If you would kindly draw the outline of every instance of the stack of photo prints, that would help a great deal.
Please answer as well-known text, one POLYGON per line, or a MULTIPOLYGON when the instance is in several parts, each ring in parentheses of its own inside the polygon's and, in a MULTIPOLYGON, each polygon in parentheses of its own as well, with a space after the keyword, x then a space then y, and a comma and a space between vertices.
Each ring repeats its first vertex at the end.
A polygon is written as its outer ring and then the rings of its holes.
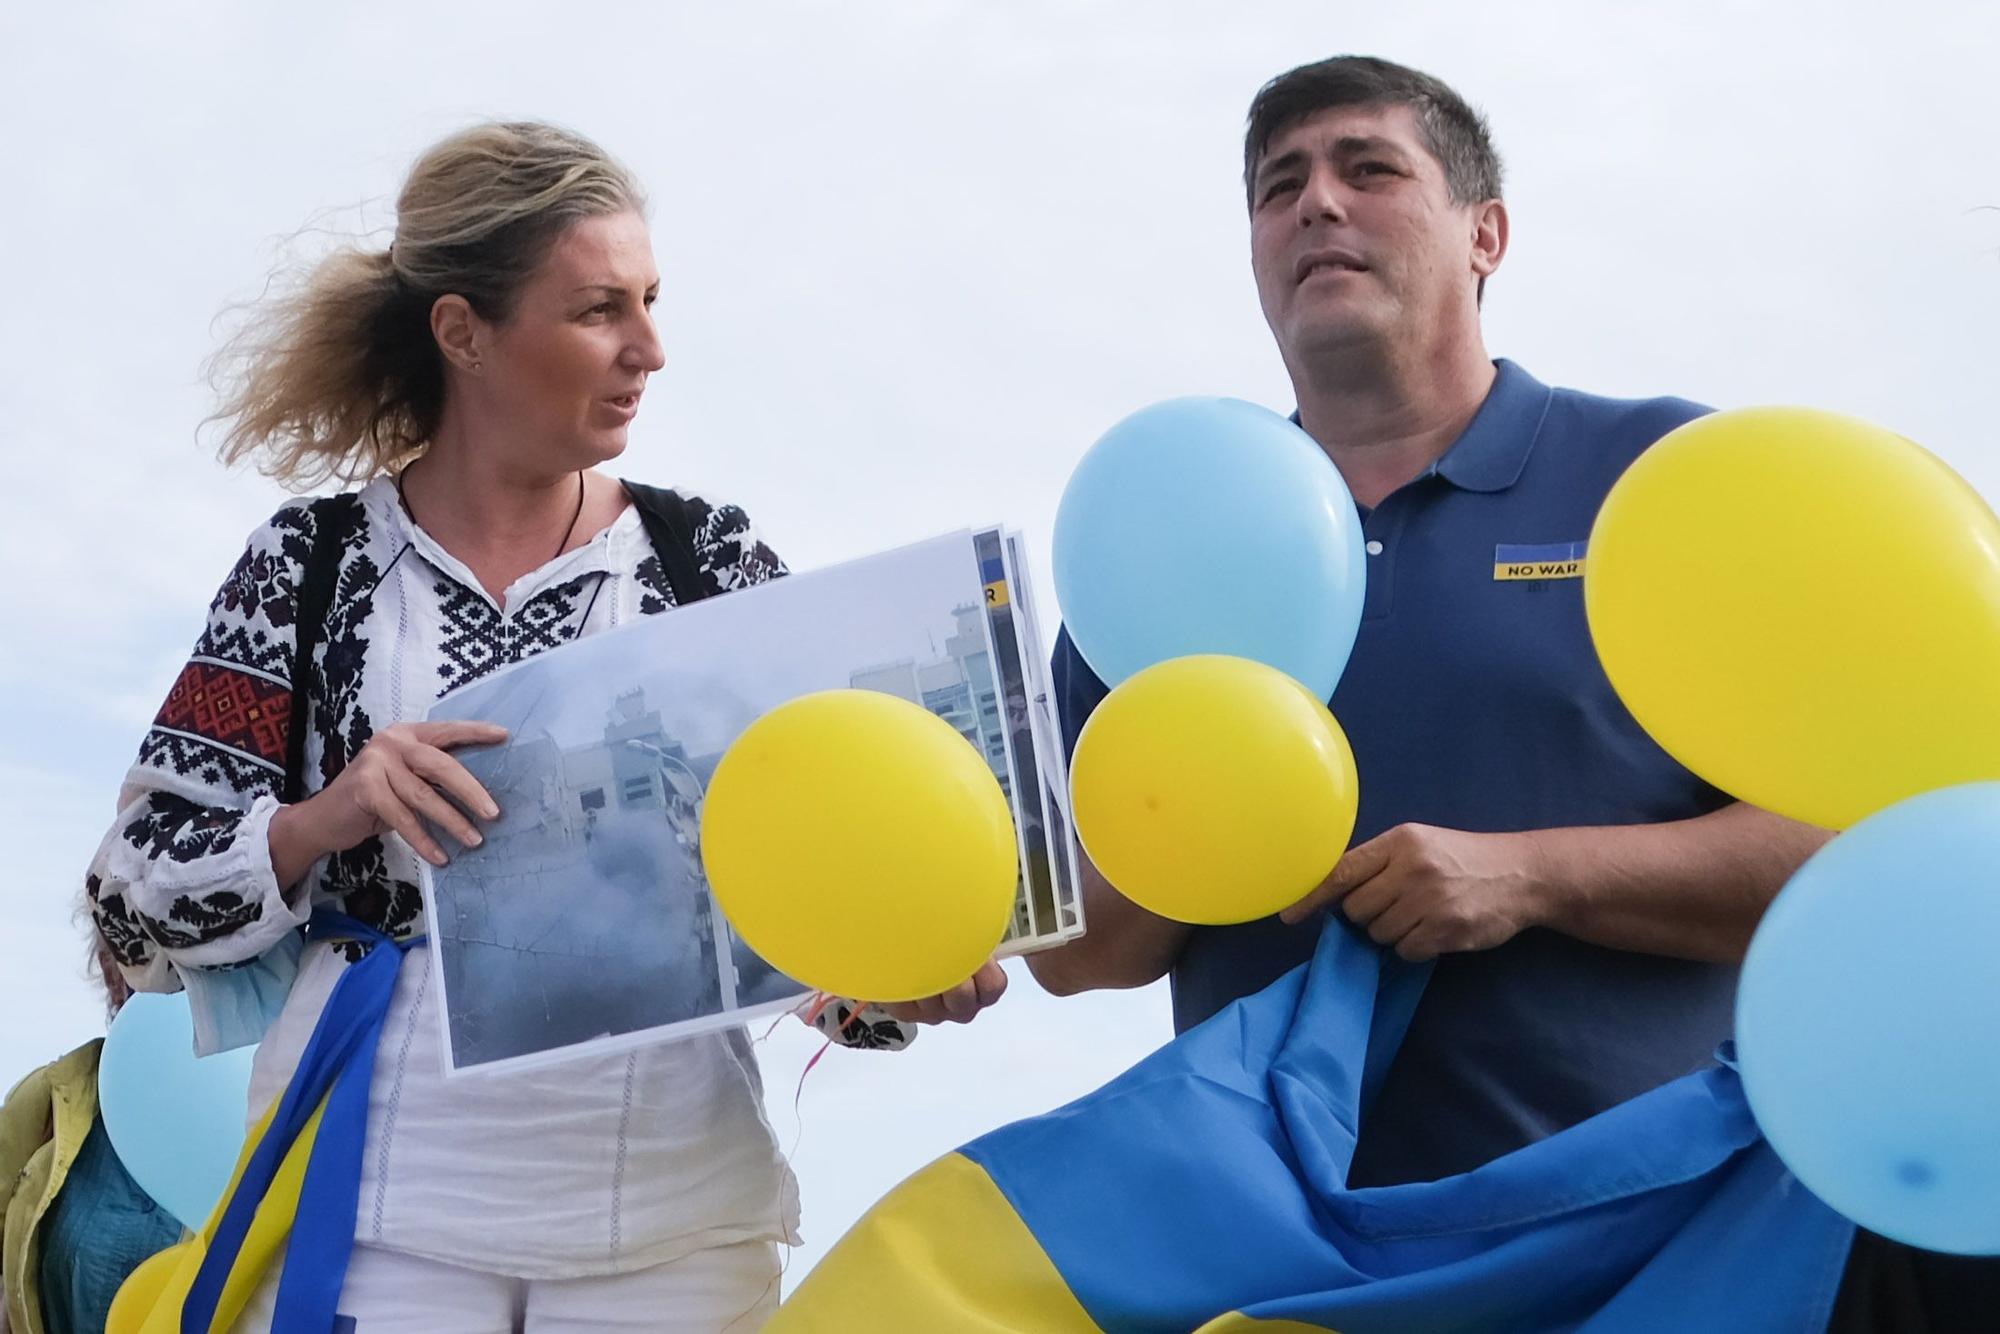
POLYGON ((699 836, 705 786, 734 738, 765 712, 801 695, 843 687, 905 697, 946 720, 987 760, 1010 802, 1020 841, 1020 884, 1002 955, 1052 947, 1084 931, 1066 802, 1066 773, 1018 534, 993 528, 957 533, 695 603, 546 652, 442 697, 427 717, 492 721, 510 729, 508 744, 459 754, 502 809, 477 848, 456 848, 446 868, 423 868, 435 985, 439 987, 450 1073, 547 1063, 709 1032, 801 1006, 811 990, 765 963, 731 929, 704 877, 699 836))

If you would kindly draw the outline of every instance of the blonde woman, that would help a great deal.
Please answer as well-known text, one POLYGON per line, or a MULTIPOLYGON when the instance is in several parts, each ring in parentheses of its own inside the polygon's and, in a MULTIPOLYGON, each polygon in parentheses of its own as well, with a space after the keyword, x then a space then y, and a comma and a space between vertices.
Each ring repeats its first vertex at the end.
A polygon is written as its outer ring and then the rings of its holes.
POLYGON ((243 1319, 260 1328, 319 1289, 364 1331, 755 1330, 777 1302, 778 1244, 794 1239, 795 1187, 763 1115, 757 1069, 740 1030, 534 1072, 443 1081, 427 967, 395 962, 423 931, 417 858, 445 861, 444 835, 470 845, 495 804, 451 752, 505 737, 497 726, 412 723, 435 696, 511 661, 685 601, 762 582, 784 570, 739 509, 685 497, 682 563, 651 538, 624 485, 597 468, 618 456, 663 353, 652 313, 659 286, 638 183, 591 142, 549 125, 487 123, 440 142, 417 161, 399 197, 393 246, 327 258, 299 293, 272 304, 232 348, 226 459, 254 461, 286 484, 363 483, 346 497, 289 503, 256 532, 211 606, 206 633, 145 742, 89 878, 97 926, 135 987, 172 990, 184 978, 210 1046, 230 1023, 213 982, 289 945, 315 916, 291 991, 258 1052, 251 1105, 260 1112, 291 1085, 317 1029, 346 1023, 360 985, 331 1000, 346 973, 379 981, 372 1072, 336 1209, 301 1210, 282 1282, 274 1264, 243 1319), (338 560, 329 606, 301 608, 299 581, 317 542, 338 560))

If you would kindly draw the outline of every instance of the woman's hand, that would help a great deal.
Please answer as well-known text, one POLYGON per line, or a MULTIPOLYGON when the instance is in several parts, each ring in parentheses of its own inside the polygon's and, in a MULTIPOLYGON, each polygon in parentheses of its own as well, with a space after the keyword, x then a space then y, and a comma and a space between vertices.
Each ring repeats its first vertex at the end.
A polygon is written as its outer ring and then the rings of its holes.
POLYGON ((970 1022, 980 1011, 996 1002, 1005 992, 1009 979, 998 962, 989 959, 970 979, 941 994, 915 1001, 881 1006, 890 1016, 900 1021, 933 1024, 949 1021, 961 1023, 970 1022))
POLYGON ((496 803, 465 767, 447 751, 460 746, 497 744, 508 739, 507 729, 494 724, 466 721, 397 724, 375 735, 327 788, 300 802, 283 808, 271 819, 270 836, 272 863, 281 887, 294 885, 318 858, 353 847, 367 839, 393 830, 419 855, 439 867, 449 859, 429 829, 433 825, 465 846, 477 846, 483 840, 466 811, 488 821, 500 814, 496 803))

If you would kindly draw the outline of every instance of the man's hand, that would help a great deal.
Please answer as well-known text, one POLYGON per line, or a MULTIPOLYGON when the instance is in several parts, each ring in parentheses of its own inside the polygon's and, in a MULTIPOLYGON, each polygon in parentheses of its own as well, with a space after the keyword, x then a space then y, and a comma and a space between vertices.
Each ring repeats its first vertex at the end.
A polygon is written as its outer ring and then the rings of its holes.
POLYGON ((1442 954, 1495 948, 1541 919, 1543 897, 1534 835, 1523 833, 1473 833, 1406 823, 1350 850, 1320 887, 1281 913, 1281 920, 1294 925, 1323 908, 1336 906, 1376 941, 1410 962, 1428 961, 1442 954))
POLYGON ((998 962, 989 959, 970 979, 943 993, 915 1001, 881 1006, 891 1017, 901 1021, 934 1024, 948 1021, 968 1023, 982 1010, 999 1000, 1007 988, 1008 977, 998 962))

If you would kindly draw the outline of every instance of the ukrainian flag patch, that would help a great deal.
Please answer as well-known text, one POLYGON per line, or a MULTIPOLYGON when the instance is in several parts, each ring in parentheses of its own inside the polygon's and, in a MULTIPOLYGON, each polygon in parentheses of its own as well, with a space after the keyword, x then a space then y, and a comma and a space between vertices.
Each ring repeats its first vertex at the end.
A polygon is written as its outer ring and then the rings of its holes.
POLYGON ((1542 544, 1497 544, 1495 550, 1493 578, 1497 581, 1575 579, 1583 577, 1587 541, 1575 541, 1564 543, 1542 544))
POLYGON ((996 558, 987 558, 981 561, 981 574, 986 604, 990 609, 1010 604, 1010 594, 1002 561, 996 558))

